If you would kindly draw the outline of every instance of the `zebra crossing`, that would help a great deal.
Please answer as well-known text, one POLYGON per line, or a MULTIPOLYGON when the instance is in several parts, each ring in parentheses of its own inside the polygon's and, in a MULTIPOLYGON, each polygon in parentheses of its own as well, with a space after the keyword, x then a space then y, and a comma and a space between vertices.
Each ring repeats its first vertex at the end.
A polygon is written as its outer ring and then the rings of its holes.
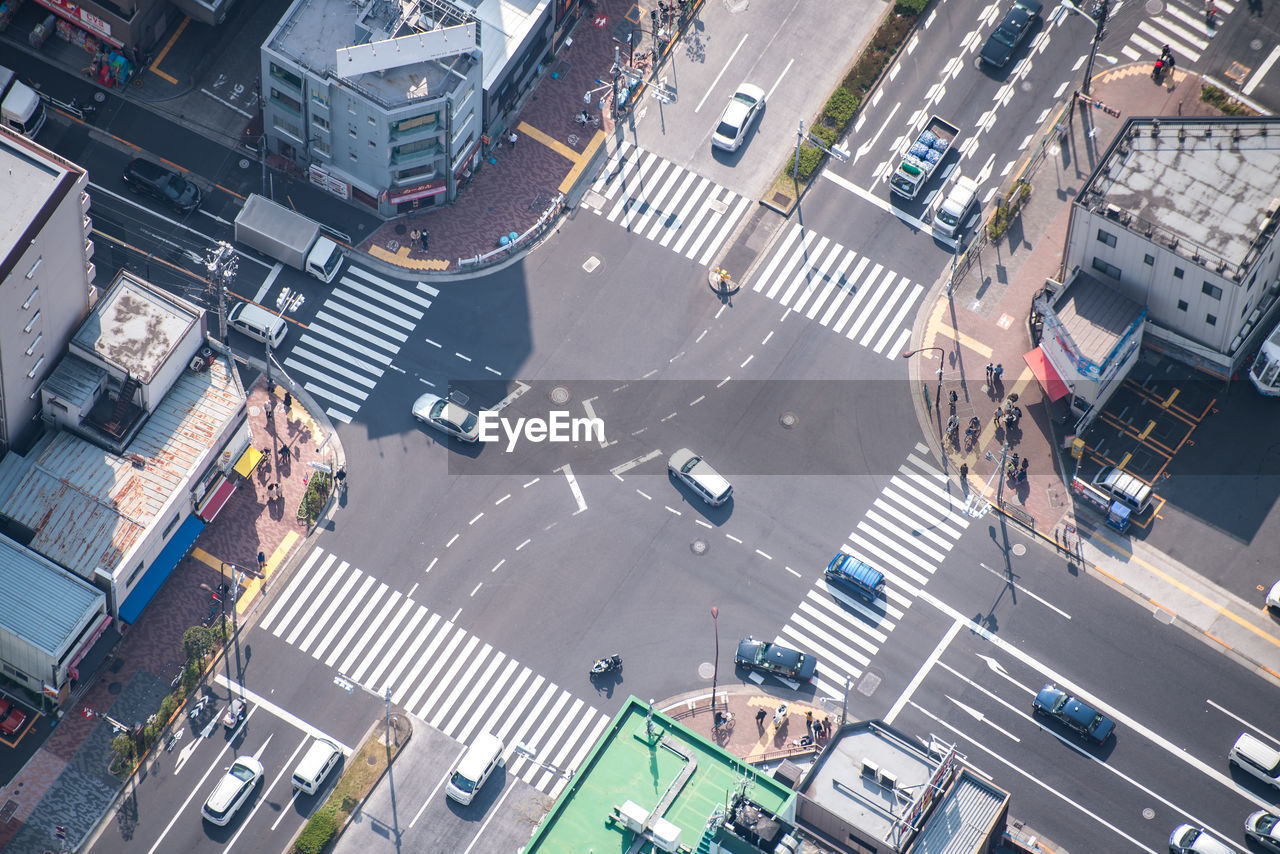
POLYGON ((930 460, 927 446, 919 442, 856 526, 841 549, 881 571, 887 580, 885 599, 872 605, 819 578, 784 626, 776 641, 815 655, 819 662, 814 684, 818 691, 834 698, 844 696, 846 678, 856 681, 905 615, 908 608, 968 526, 961 502, 948 492, 948 479, 930 460))
POLYGON ((796 223, 775 250, 763 272, 752 281, 752 289, 811 319, 856 343, 890 359, 896 358, 910 338, 912 317, 911 313, 924 291, 924 287, 851 250, 796 223))
POLYGON ((703 265, 708 265, 750 206, 751 200, 625 140, 613 154, 583 200, 583 206, 628 230, 703 265))
POLYGON ((1227 0, 1215 0, 1217 11, 1217 28, 1208 28, 1205 18, 1205 6, 1202 0, 1165 0, 1161 14, 1142 18, 1121 53, 1131 61, 1148 60, 1153 62, 1160 56, 1162 47, 1168 44, 1177 57, 1196 63, 1223 22, 1223 18, 1234 10, 1236 4, 1227 0))
POLYGON ((336 671, 340 680, 361 684, 380 696, 389 688, 392 701, 452 738, 467 744, 479 733, 491 732, 507 745, 507 770, 554 798, 609 722, 608 716, 446 619, 319 547, 313 549, 258 626, 336 671), (538 762, 514 751, 522 743, 538 762))
POLYGON ((303 382, 303 386, 323 404, 331 417, 344 423, 350 422, 440 291, 419 281, 414 287, 389 280, 357 266, 348 265, 337 280, 331 292, 284 362, 303 382))

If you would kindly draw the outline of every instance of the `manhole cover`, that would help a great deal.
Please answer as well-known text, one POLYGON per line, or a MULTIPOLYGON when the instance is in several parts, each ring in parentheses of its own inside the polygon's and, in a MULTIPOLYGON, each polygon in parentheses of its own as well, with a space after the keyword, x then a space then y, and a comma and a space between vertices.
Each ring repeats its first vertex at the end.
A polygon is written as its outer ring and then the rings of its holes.
POLYGON ((94 92, 93 97, 94 101, 98 103, 103 103, 106 99, 105 93, 99 90, 94 92))
POLYGON ((113 695, 117 695, 121 693, 123 688, 122 684, 118 682, 113 682, 108 684, 108 692, 113 695))
POLYGON ((1164 2, 1161 0, 1148 0, 1144 4, 1144 9, 1149 16, 1157 16, 1163 13, 1165 6, 1164 2))
POLYGON ((261 408, 255 405, 251 405, 248 409, 250 416, 255 417, 261 414, 262 411, 261 408))
POLYGON ((702 662, 698 667, 698 676, 702 679, 711 679, 714 675, 714 666, 712 662, 702 662))
POLYGON ((859 681, 857 685, 857 691, 864 696, 869 697, 876 691, 882 682, 882 678, 879 673, 872 671, 867 671, 859 681))
POLYGON ((570 390, 562 386, 557 386, 552 389, 549 395, 550 400, 557 405, 564 405, 570 400, 571 396, 570 390))
POLYGON ((1011 550, 1014 555, 1020 557, 1025 555, 1027 551, 1026 545, 1019 543, 1013 545, 1011 550))
MULTIPOLYGON (((1263 42, 1259 39, 1254 38, 1250 41, 1249 45, 1251 50, 1256 51, 1261 50, 1263 46, 1263 42)), ((102 93, 95 93, 95 98, 96 98, 102 93)))
POLYGON ((238 162, 239 168, 243 169, 247 169, 252 163, 246 158, 241 158, 238 162))
POLYGON ((798 422, 798 416, 795 412, 787 411, 780 416, 779 421, 780 425, 786 429, 792 429, 798 422))
POLYGON ((709 544, 705 541, 700 539, 692 542, 690 547, 693 554, 700 556, 704 555, 708 552, 709 544))
POLYGON ((1142 815, 1144 819, 1149 820, 1154 819, 1155 815, 1155 811, 1151 808, 1147 807, 1142 810, 1142 815))
POLYGON ((600 259, 595 256, 591 256, 583 263, 582 268, 584 272, 591 273, 595 271, 599 267, 601 263, 600 259))

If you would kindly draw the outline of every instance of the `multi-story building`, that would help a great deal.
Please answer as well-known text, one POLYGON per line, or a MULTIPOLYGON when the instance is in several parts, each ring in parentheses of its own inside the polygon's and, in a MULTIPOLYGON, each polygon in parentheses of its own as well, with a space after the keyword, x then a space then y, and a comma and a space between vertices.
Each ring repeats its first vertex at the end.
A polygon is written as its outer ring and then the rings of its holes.
POLYGON ((5 215, 0 221, 0 456, 11 447, 22 447, 38 436, 41 404, 38 391, 88 311, 93 298, 94 269, 90 233, 88 182, 86 171, 26 138, 0 127, 0 198, 5 199, 5 215))
POLYGON ((169 28, 187 17, 202 24, 217 25, 224 21, 235 0, 83 0, 74 3, 67 0, 33 0, 59 17, 59 35, 81 46, 123 49, 129 52, 131 61, 136 55, 155 51, 169 28))
POLYGON ((483 0, 475 7, 443 0, 295 0, 260 51, 264 125, 269 151, 308 171, 313 183, 388 218, 418 208, 451 202, 479 163, 484 135, 495 136, 530 86, 553 41, 551 0, 483 0))
POLYGON ((1194 366, 1225 377, 1233 375, 1274 324, 1280 312, 1280 260, 1276 239, 1280 218, 1280 118, 1134 118, 1127 121, 1073 203, 1065 256, 1065 269, 1085 271, 1146 310, 1144 343, 1194 366))

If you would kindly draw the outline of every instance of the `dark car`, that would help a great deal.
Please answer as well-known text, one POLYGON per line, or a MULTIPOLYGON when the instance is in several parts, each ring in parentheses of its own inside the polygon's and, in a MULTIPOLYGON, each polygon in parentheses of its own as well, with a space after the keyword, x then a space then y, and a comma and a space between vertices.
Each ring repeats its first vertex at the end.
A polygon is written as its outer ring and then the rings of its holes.
POLYGON ((740 641, 735 658, 735 663, 749 669, 780 676, 789 679, 807 682, 812 679, 816 666, 816 658, 778 644, 761 641, 749 636, 740 641))
POLYGON ((126 168, 122 177, 125 183, 136 192, 149 196, 160 201, 182 213, 190 213, 200 205, 202 198, 201 190, 192 183, 171 170, 143 159, 139 158, 131 161, 126 168))
POLYGON ((1003 68, 1008 64, 1017 48, 1025 39, 1040 16, 1042 5, 1038 0, 1016 0, 1015 4, 1006 14, 996 29, 989 37, 983 47, 980 56, 982 61, 997 68, 1003 68))
POLYGON ((1044 686, 1034 699, 1032 713, 1045 714, 1063 723, 1081 735, 1090 738, 1099 744, 1103 744, 1114 731, 1115 725, 1113 721, 1055 686, 1050 684, 1044 686))

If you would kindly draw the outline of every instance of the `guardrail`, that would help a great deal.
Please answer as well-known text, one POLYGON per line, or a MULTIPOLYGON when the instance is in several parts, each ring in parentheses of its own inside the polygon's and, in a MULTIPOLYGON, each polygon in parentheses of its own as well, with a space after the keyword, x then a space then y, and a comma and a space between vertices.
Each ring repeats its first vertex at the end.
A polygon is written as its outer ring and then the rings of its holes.
POLYGON ((548 229, 564 205, 565 195, 561 193, 555 197, 533 225, 523 233, 506 243, 491 251, 468 258, 459 258, 456 263, 457 269, 478 269, 504 259, 520 248, 535 241, 544 231, 548 229))

